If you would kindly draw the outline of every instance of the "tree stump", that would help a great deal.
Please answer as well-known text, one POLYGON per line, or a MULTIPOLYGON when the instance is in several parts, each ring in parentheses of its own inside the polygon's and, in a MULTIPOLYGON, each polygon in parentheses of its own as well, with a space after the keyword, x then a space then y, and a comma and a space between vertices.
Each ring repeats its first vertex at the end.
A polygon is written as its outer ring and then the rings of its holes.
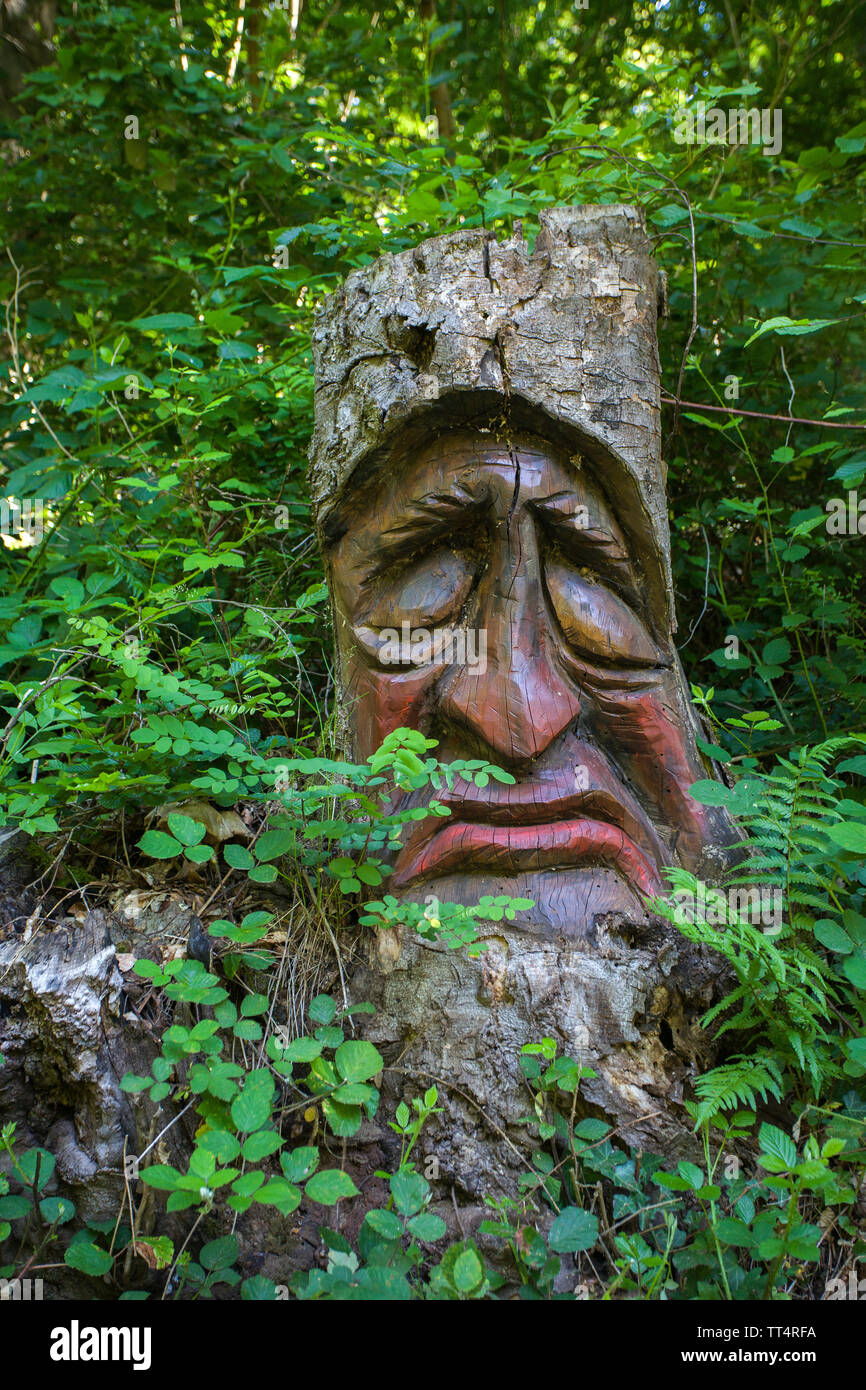
MULTIPOLYGON (((389 881, 400 902, 473 904, 484 894, 533 902, 510 920, 488 925, 489 949, 476 961, 405 931, 383 933, 352 988, 380 1010, 369 1034, 399 1070, 386 1075, 386 1105, 436 1082, 447 1113, 429 1138, 447 1180, 473 1201, 494 1190, 513 1190, 532 1143, 518 1121, 531 1107, 518 1059, 521 1046, 550 1036, 563 1053, 598 1073, 581 1087, 581 1107, 611 1120, 624 1142, 665 1154, 688 1151, 694 1141, 682 1101, 710 1049, 697 1021, 719 987, 719 964, 646 909, 672 864, 715 879, 738 835, 724 812, 696 804, 689 785, 713 773, 694 742, 700 730, 676 649, 664 465, 660 453, 660 377, 656 333, 660 285, 639 209, 605 206, 548 210, 532 249, 519 233, 503 242, 482 229, 443 236, 354 272, 322 308, 313 337, 317 404, 309 483, 333 606, 342 734, 347 755, 363 760, 396 728, 407 725, 438 740, 437 757, 497 764, 514 780, 440 794, 451 814, 410 824, 389 881)), ((430 792, 396 796, 395 809, 423 804, 430 792)))

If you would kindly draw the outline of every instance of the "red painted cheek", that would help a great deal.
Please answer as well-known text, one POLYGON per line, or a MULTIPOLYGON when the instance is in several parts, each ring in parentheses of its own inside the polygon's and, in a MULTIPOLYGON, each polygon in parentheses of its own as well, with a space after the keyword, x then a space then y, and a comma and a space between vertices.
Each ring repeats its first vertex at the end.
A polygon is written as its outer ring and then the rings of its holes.
POLYGON ((434 680, 430 671, 388 674, 370 669, 355 657, 349 656, 346 667, 346 691, 350 722, 353 732, 353 756, 360 760, 366 759, 377 749, 388 734, 398 727, 421 728, 427 693, 434 680))
POLYGON ((684 863, 697 861, 705 844, 717 839, 719 813, 713 808, 703 807, 689 795, 688 786, 707 775, 696 752, 692 753, 686 733, 665 711, 671 694, 662 690, 625 694, 619 691, 615 701, 599 696, 597 706, 615 731, 617 758, 627 777, 639 788, 649 803, 662 812, 663 823, 675 830, 677 857, 684 863))

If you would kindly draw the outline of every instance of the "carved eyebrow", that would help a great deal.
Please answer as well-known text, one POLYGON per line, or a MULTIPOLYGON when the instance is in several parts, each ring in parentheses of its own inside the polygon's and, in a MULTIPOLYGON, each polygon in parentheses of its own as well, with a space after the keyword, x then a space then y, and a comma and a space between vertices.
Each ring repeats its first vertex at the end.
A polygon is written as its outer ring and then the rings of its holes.
POLYGON ((395 561, 413 552, 419 541, 436 540, 446 536, 454 536, 476 522, 486 503, 486 496, 474 496, 460 487, 455 487, 452 491, 431 493, 402 505, 393 523, 377 533, 375 544, 375 554, 368 556, 365 565, 366 572, 359 587, 366 589, 395 561))
POLYGON ((570 559, 580 565, 588 565, 596 570, 600 579, 608 584, 639 614, 650 617, 644 592, 638 581, 638 570, 625 544, 613 531, 614 522, 612 517, 609 530, 605 525, 603 508, 597 524, 586 526, 583 522, 583 505, 570 493, 561 493, 533 504, 533 508, 542 514, 544 525, 567 553, 570 559))
POLYGON ((426 494, 403 505, 394 524, 385 528, 379 533, 381 539, 386 540, 390 537, 401 537, 409 533, 415 534, 427 528, 431 522, 435 524, 453 524, 455 516, 465 517, 468 512, 476 513, 484 504, 485 498, 474 495, 459 484, 450 490, 426 494))
POLYGON ((595 553, 607 551, 606 558, 617 564, 623 564, 632 569, 631 557, 622 539, 614 533, 612 521, 606 526, 603 510, 596 524, 592 524, 591 512, 589 526, 584 518, 590 510, 585 503, 578 502, 574 494, 558 494, 552 497, 531 504, 534 510, 541 513, 547 526, 567 539, 581 543, 587 549, 595 553))

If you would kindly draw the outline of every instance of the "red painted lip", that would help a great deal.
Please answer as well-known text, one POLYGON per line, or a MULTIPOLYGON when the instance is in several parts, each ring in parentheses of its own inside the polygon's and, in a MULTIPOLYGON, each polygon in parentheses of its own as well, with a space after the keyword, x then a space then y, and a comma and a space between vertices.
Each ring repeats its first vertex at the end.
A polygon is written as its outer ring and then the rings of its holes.
MULTIPOLYGON (((662 887, 656 868, 621 828, 607 822, 574 818, 533 824, 499 825, 481 822, 451 821, 435 834, 406 865, 395 872, 392 883, 401 887, 435 872, 441 874, 453 868, 493 867, 510 872, 578 864, 582 861, 599 861, 614 869, 648 896, 658 893, 662 887)), ((544 808, 550 814, 550 805, 544 808)))

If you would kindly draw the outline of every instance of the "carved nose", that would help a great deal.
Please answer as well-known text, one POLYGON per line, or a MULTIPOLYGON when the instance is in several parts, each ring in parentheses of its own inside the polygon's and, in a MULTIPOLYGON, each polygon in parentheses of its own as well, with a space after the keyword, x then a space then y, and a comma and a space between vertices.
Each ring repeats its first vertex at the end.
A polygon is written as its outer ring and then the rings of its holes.
POLYGON ((560 674, 554 671, 542 656, 515 652, 513 663, 503 666, 493 656, 484 675, 467 668, 457 674, 439 706, 445 714, 480 737, 484 743, 506 762, 527 760, 538 756, 575 720, 579 712, 579 701, 560 674))
MULTIPOLYGON (((486 670, 480 661, 474 668, 468 664, 450 675, 440 687, 440 710, 447 718, 471 731, 506 762, 537 758, 576 718, 580 709, 578 697, 563 674, 549 662, 546 654, 544 606, 537 580, 529 577, 521 565, 512 578, 506 595, 492 594, 479 616, 486 639, 486 670)), ((476 651, 485 650, 478 641, 476 651)))

